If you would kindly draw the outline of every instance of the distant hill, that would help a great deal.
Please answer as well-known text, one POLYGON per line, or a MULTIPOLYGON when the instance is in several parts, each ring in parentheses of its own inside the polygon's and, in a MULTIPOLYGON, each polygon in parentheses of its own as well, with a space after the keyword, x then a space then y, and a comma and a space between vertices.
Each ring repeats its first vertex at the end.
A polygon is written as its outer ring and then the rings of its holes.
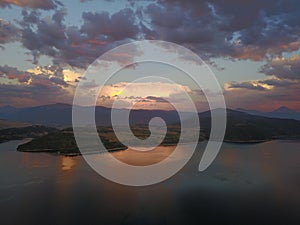
POLYGON ((59 104, 54 104, 34 107, 22 108, 16 108, 8 106, 0 107, 0 118, 3 119, 17 121, 43 125, 48 126, 58 126, 56 127, 65 126, 70 126, 72 119, 71 115, 72 115, 72 105, 57 103, 59 104))
MULTIPOLYGON (((41 106, 24 108, 4 107, 0 107, 0 119, 11 120, 23 122, 48 126, 58 127, 65 128, 72 126, 72 105, 66 104, 56 103, 58 104, 53 104, 41 106)), ((130 114, 130 124, 147 124, 151 118, 156 117, 160 117, 164 119, 168 125, 179 121, 179 117, 177 111, 151 110, 132 110, 130 114)), ((111 126, 110 117, 111 119, 111 109, 105 107, 97 106, 95 109, 95 114, 96 122, 97 126, 111 126)), ((122 125, 124 124, 124 120, 123 111, 128 109, 120 109, 116 112, 120 114, 117 124, 122 125)), ((85 110, 90 107, 83 107, 77 106, 81 110, 85 110)))
MULTIPOLYGON (((225 141, 232 142, 244 142, 259 141, 275 139, 296 138, 300 138, 300 121, 292 119, 269 118, 267 117, 259 116, 233 110, 227 109, 227 121, 225 137, 225 141)), ((201 128, 208 137, 210 132, 211 122, 210 112, 208 111, 199 114, 200 124, 201 128)), ((224 109, 215 109, 220 111, 224 109)))
POLYGON ((12 140, 21 140, 27 138, 35 138, 40 137, 46 135, 50 133, 57 132, 58 130, 54 128, 45 127, 45 126, 32 125, 32 126, 21 127, 15 128, 9 128, 0 130, 0 143, 12 140))
POLYGON ((30 123, 20 122, 14 121, 4 120, 0 119, 0 130, 4 129, 11 128, 26 127, 31 125, 30 123))
MULTIPOLYGON (((300 121, 288 119, 269 118, 265 117, 252 115, 237 111, 228 109, 226 112, 227 114, 227 124, 224 142, 247 143, 256 143, 276 139, 283 139, 300 138, 300 121)), ((28 143, 19 146, 18 151, 43 152, 58 152, 62 154, 68 154, 75 155, 80 154, 71 128, 47 134, 37 138, 28 143)), ((104 144, 109 150, 117 150, 126 148, 116 137, 112 128, 113 127, 98 127, 98 133, 104 144)), ((211 126, 211 114, 209 110, 208 112, 199 113, 200 127, 201 127, 199 141, 201 141, 209 138, 211 126)), ((168 125, 168 129, 167 134, 162 144, 165 145, 170 145, 177 144, 180 136, 180 123, 177 122, 172 125, 168 125)), ((147 138, 150 134, 147 125, 138 124, 131 127, 134 134, 142 139, 147 138)), ((155 113, 151 111, 143 111, 144 115, 142 120, 138 120, 141 122, 147 120, 151 116, 155 115, 155 113)), ((221 112, 225 109, 216 109, 216 115, 221 112)), ((165 116, 168 115, 169 111, 165 111, 165 116)), ((189 123, 189 118, 183 122, 189 123)), ((192 129, 191 133, 186 135, 193 135, 192 129)), ((191 128, 195 125, 191 123, 191 128)))
MULTIPOLYGON (((8 106, 0 107, 0 119, 5 120, 23 122, 21 123, 38 124, 48 126, 59 127, 66 128, 72 126, 72 105, 68 104, 57 103, 55 104, 45 105, 36 107, 18 108, 8 106)), ((179 121, 179 117, 177 111, 151 110, 132 110, 130 114, 130 124, 147 124, 152 117, 161 117, 165 120, 167 124, 172 124, 179 121)), ((239 108, 234 111, 244 112, 248 114, 272 118, 293 119, 300 120, 300 112, 295 111, 285 107, 281 107, 271 112, 262 112, 255 110, 248 110, 239 108)), ((110 119, 112 109, 104 107, 98 106, 95 109, 95 117, 97 126, 111 126, 110 119)), ((123 120, 123 112, 128 109, 118 109, 116 113, 120 113, 120 120, 116 123, 122 126, 123 120)), ((76 106, 83 110, 90 108, 88 107, 82 107, 76 106)), ((185 118, 189 118, 189 113, 184 113, 185 118)), ((0 124, 0 130, 1 128, 1 122, 0 124)))
POLYGON ((7 105, 8 106, 4 106, 0 107, 0 112, 1 116, 2 114, 4 115, 14 113, 19 110, 17 109, 19 108, 17 108, 7 105))
MULTIPOLYGON (((280 116, 296 113, 296 112, 283 107, 268 114, 270 116, 260 115, 253 115, 258 113, 258 111, 252 111, 248 113, 235 110, 227 109, 227 128, 225 138, 226 141, 242 142, 261 141, 275 139, 292 138, 296 138, 300 137, 300 121, 292 119, 270 118, 271 115, 280 116)), ((35 124, 65 128, 72 126, 72 105, 64 104, 53 104, 49 105, 18 109, 11 107, 0 108, 0 118, 2 118, 35 124)), ((143 125, 148 124, 152 117, 162 117, 168 125, 180 125, 179 114, 175 111, 153 110, 131 110, 129 119, 131 125, 143 125)), ((103 107, 97 106, 95 110, 95 118, 97 126, 102 126, 111 127, 111 109, 103 107)), ((201 132, 208 139, 210 130, 210 111, 199 113, 201 132)), ((124 125, 124 118, 123 114, 128 109, 118 109, 116 114, 119 114, 117 124, 121 126, 124 125)), ((184 123, 188 123, 189 119, 190 113, 184 113, 184 123)), ((80 107, 81 110, 85 110, 89 107, 80 107)), ((192 128, 194 125, 192 122, 191 124, 192 128)), ((215 109, 220 111, 221 109, 215 109)))
POLYGON ((293 110, 290 109, 286 107, 283 106, 273 111, 267 112, 263 112, 255 110, 249 110, 241 108, 235 109, 238 111, 248 113, 248 114, 262 116, 271 118, 275 118, 292 119, 299 120, 300 122, 300 112, 293 110))

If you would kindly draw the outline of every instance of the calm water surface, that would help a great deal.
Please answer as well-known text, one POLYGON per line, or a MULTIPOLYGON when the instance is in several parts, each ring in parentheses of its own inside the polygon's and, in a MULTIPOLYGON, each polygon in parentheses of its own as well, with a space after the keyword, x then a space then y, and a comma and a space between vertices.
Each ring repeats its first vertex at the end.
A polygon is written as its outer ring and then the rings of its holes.
MULTIPOLYGON (((261 144, 251 145, 224 144, 220 153, 215 161, 206 171, 201 173, 196 170, 202 154, 203 143, 199 144, 198 150, 189 163, 178 173, 168 180, 159 184, 146 187, 129 187, 116 184, 106 180, 94 172, 81 157, 68 157, 39 153, 22 153, 15 150, 20 141, 11 141, 0 145, 0 224, 7 225, 63 224, 68 225, 85 224, 89 225, 96 224, 106 225, 113 224, 184 224, 265 224, 300 225, 300 142, 294 141, 274 141, 261 144)), ((173 147, 162 147, 147 155, 136 154, 132 150, 113 153, 116 158, 135 165, 150 164, 164 158, 172 151, 173 147)))

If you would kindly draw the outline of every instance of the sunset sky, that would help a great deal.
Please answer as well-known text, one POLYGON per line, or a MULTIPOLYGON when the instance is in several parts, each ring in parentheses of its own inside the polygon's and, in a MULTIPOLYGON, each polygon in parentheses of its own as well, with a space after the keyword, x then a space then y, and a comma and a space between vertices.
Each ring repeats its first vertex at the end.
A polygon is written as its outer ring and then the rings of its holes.
MULTIPOLYGON (((300 111, 300 13, 299 0, 195 0, 191 1, 179 0, 112 1, 106 0, 68 0, 64 1, 50 0, 0 0, 0 106, 9 105, 20 107, 34 106, 59 102, 72 103, 75 88, 88 66, 104 52, 122 44, 145 39, 170 41, 191 49, 209 64, 223 88, 226 103, 229 108, 242 108, 268 111, 284 106, 300 111)), ((143 100, 143 108, 149 108, 154 105, 164 108, 165 102, 159 97, 169 97, 186 90, 196 99, 201 97, 200 91, 188 84, 138 83, 133 86, 133 92, 123 96, 128 101, 139 98, 143 100), (142 95, 155 87, 162 96, 142 95)), ((111 100, 121 95, 121 89, 127 82, 125 78, 103 87, 102 101, 111 100)), ((126 68, 125 73, 138 73, 138 67, 126 68)), ((181 74, 173 74, 179 81, 181 74)), ((92 85, 86 89, 96 88, 92 85)))

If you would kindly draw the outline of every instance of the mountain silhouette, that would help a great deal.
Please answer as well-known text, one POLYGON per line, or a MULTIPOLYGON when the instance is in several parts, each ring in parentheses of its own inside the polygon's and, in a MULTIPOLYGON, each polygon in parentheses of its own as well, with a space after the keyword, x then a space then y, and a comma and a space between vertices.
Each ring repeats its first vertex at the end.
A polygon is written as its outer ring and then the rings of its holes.
MULTIPOLYGON (((248 112, 242 112, 241 109, 237 110, 227 109, 227 126, 225 136, 225 140, 232 141, 240 141, 263 140, 278 139, 300 137, 300 121, 293 119, 279 118, 286 114, 295 112, 283 107, 271 112, 266 116, 265 114, 259 115, 253 115, 254 111, 248 112), (271 118, 272 114, 275 116, 271 118)), ((72 127, 72 105, 64 104, 54 104, 34 107, 22 108, 13 108, 9 107, 4 110, 0 108, 0 119, 3 119, 47 126, 62 128, 72 127)), ((156 117, 160 117, 165 121, 167 125, 180 125, 180 121, 178 113, 175 111, 153 110, 131 110, 129 118, 129 123, 132 125, 147 125, 152 118, 156 117)), ((111 113, 112 109, 99 106, 95 107, 95 120, 97 126, 111 126, 111 113)), ((211 111, 207 111, 198 114, 200 122, 200 128, 202 133, 208 138, 210 133, 211 123, 211 111)), ((124 119, 124 112, 129 111, 126 109, 116 109, 117 118, 116 125, 124 125, 128 122, 124 119)), ((189 124, 190 113, 183 113, 184 117, 183 123, 188 124, 192 127, 196 125, 192 122, 189 124)), ((76 106, 83 110, 89 109, 89 107, 76 106)), ((217 110, 216 115, 224 109, 214 109, 217 110)))
POLYGON ((238 111, 245 112, 252 115, 257 115, 266 117, 275 118, 291 119, 300 120, 300 112, 290 109, 284 106, 269 112, 263 112, 256 110, 249 110, 241 108, 237 108, 236 110, 238 111))

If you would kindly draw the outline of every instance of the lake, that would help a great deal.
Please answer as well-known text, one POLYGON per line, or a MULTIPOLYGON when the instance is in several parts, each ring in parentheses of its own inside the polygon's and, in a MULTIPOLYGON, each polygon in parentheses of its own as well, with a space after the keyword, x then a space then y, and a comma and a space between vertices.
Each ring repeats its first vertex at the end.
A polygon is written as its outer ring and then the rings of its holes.
MULTIPOLYGON (((8 225, 62 224, 67 225, 85 224, 89 225, 96 224, 106 225, 115 224, 184 224, 267 224, 300 225, 300 141, 274 141, 258 144, 247 144, 243 145, 224 143, 220 152, 213 164, 205 172, 198 172, 197 169, 205 143, 200 143, 193 157, 187 165, 173 177, 161 183, 145 187, 130 187, 117 184, 109 181, 100 176, 90 168, 81 156, 75 157, 68 157, 43 153, 27 153, 17 152, 15 147, 23 141, 11 141, 0 145, 0 212, 1 224, 8 225)), ((145 157, 140 153, 136 154, 129 150, 111 153, 117 158, 135 165, 150 164, 164 158, 172 151, 173 147, 161 147, 145 157)))

